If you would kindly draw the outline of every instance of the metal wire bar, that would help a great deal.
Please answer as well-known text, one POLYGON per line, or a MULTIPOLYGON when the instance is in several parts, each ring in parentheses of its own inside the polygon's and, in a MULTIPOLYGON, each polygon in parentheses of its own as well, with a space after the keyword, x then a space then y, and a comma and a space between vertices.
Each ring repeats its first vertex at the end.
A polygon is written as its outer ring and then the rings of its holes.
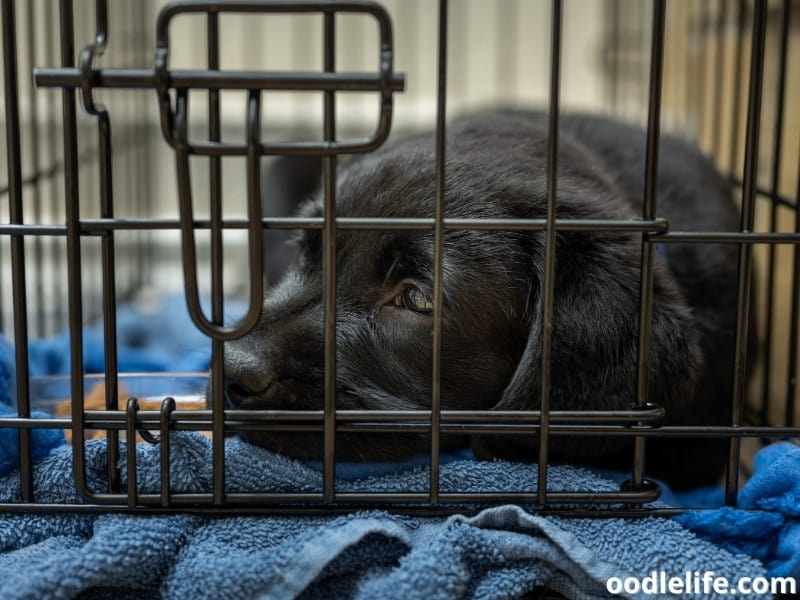
MULTIPOLYGON (((169 87, 179 90, 199 89, 208 90, 236 89, 241 90, 360 92, 376 91, 393 92, 403 91, 404 77, 399 74, 393 75, 387 84, 381 74, 345 72, 329 73, 294 71, 289 72, 232 70, 218 71, 178 69, 170 70, 168 75, 169 87)), ((150 89, 157 88, 160 82, 152 69, 125 69, 113 68, 97 69, 85 74, 75 68, 35 68, 34 81, 38 87, 78 88, 83 87, 91 88, 150 89)))
POLYGON ((551 387, 552 339, 555 287, 556 235, 555 223, 556 213, 558 149, 558 135, 560 100, 561 38, 562 22, 562 0, 553 0, 551 11, 551 42, 548 129, 545 246, 545 258, 542 299, 542 351, 540 400, 541 424, 539 443, 537 482, 537 502, 541 505, 548 504, 547 478, 549 454, 550 396, 551 387))
MULTIPOLYGON (((778 204, 776 199, 780 182, 780 176, 784 122, 786 79, 790 14, 790 0, 784 0, 781 13, 782 20, 779 47, 779 55, 777 69, 777 90, 774 125, 772 134, 773 140, 770 179, 771 199, 768 229, 775 232, 778 218, 778 204)), ((775 294, 776 248, 774 244, 769 244, 768 249, 767 294, 765 321, 766 341, 762 350, 763 369, 765 374, 762 383, 759 412, 759 423, 767 423, 769 399, 771 395, 772 336, 775 304, 775 294)))
MULTIPOLYGON (((548 430, 552 436, 586 437, 603 436, 622 438, 641 436, 656 438, 776 438, 797 437, 800 433, 800 427, 751 425, 729 426, 679 425, 640 425, 635 422, 639 415, 624 418, 601 418, 595 415, 586 416, 578 412, 552 419, 548 430)), ((540 429, 541 411, 520 411, 520 416, 497 415, 488 411, 461 417, 442 410, 441 431, 448 434, 513 435, 526 434, 535 436, 540 429)), ((241 411, 226 411, 225 428, 231 431, 275 431, 299 433, 324 432, 324 411, 304 411, 300 414, 277 411, 255 411, 245 414, 241 411)), ((430 434, 430 411, 405 419, 393 413, 383 415, 379 418, 370 414, 342 418, 337 430, 344 433, 362 434, 373 433, 430 434)), ((170 429, 174 431, 208 431, 212 425, 212 411, 181 411, 170 420, 170 429)), ((86 411, 86 429, 102 429, 127 430, 127 413, 123 411, 86 411)), ((61 429, 70 427, 71 420, 66 417, 40 419, 11 417, 1 417, 0 426, 24 429, 61 429)), ((136 419, 136 430, 159 429, 161 416, 158 411, 139 410, 136 419)))
MULTIPOLYGON (((323 186, 324 190, 323 203, 323 278, 324 342, 324 456, 323 495, 325 502, 333 502, 335 498, 335 447, 336 425, 335 417, 336 403, 336 180, 337 163, 335 155, 327 155, 323 160, 323 186)), ((336 41, 335 36, 335 13, 325 12, 323 23, 323 55, 324 70, 328 73, 334 73, 336 41)), ((328 143, 336 140, 336 113, 335 94, 331 91, 326 91, 323 98, 324 127, 324 137, 328 143)))
POLYGON ((712 64, 714 65, 714 80, 712 92, 712 103, 713 111, 711 154, 715 161, 719 160, 722 126, 721 128, 722 112, 719 108, 721 104, 720 99, 724 88, 723 81, 724 68, 722 64, 725 56, 724 49, 726 17, 725 4, 726 0, 718 0, 715 30, 715 40, 712 64))
MULTIPOLYGON (((666 4, 664 0, 654 0, 653 6, 649 85, 648 116, 642 214, 644 220, 654 219, 656 213, 661 104, 663 76, 665 25, 666 4)), ((649 358, 651 339, 652 311, 653 307, 654 263, 653 247, 647 235, 643 235, 641 244, 639 329, 636 404, 641 407, 646 406, 648 401, 649 371, 649 358)), ((632 475, 632 486, 644 486, 645 452, 645 438, 635 438, 632 475)))
MULTIPOLYGON (((105 403, 107 411, 118 408, 118 367, 116 311, 117 298, 116 289, 114 231, 103 233, 101 240, 103 334, 103 340, 105 383, 105 403)), ((81 87, 84 110, 89 114, 96 117, 98 130, 98 175, 100 214, 103 219, 114 219, 112 168, 112 142, 110 117, 105 107, 94 100, 93 91, 90 87, 81 87)), ((108 39, 108 11, 107 0, 96 0, 95 5, 96 31, 94 43, 88 45, 80 52, 80 71, 87 72, 91 70, 96 57, 104 53, 108 39)), ((119 484, 118 460, 119 456, 119 439, 116 431, 110 431, 107 444, 108 478, 111 489, 116 489, 119 484)))
MULTIPOLYGON (((3 0, 2 12, 4 86, 7 163, 9 183, 9 223, 23 225, 23 216, 19 102, 18 95, 16 19, 14 0, 3 0)), ((11 238, 12 304, 14 329, 17 412, 25 418, 30 415, 29 366, 27 353, 28 341, 27 284, 26 279, 24 238, 11 238)), ((19 446, 21 470, 20 478, 22 499, 26 502, 33 502, 33 489, 31 443, 29 431, 19 432, 19 446)))
MULTIPOLYGON (((46 60, 53 65, 59 61, 59 51, 53 41, 58 38, 56 27, 54 10, 44 10, 45 29, 44 42, 46 60)), ((51 124, 48 127, 48 133, 46 146, 48 150, 48 164, 53 165, 57 163, 57 149, 59 145, 59 135, 57 127, 51 124)), ((52 325, 54 330, 61 330, 67 327, 67 302, 58 302, 52 325)), ((54 184, 51 188, 49 203, 50 215, 55 219, 62 214, 58 186, 54 184)), ((65 297, 64 282, 62 277, 54 277, 50 283, 55 298, 61 299, 65 297)), ((47 94, 47 101, 46 110, 48 114, 56 115, 58 111, 58 99, 56 94, 47 94)), ((48 258, 54 266, 62 261, 65 252, 59 252, 58 244, 53 243, 48 258)), ((56 171, 52 171, 54 176, 56 171)))
MULTIPOLYGON (((275 505, 264 507, 245 505, 222 507, 197 506, 191 502, 186 502, 184 507, 167 510, 157 507, 139 507, 132 509, 121 507, 115 510, 121 514, 145 514, 149 515, 168 514, 179 509, 181 513, 204 515, 230 516, 259 515, 286 515, 327 516, 345 514, 364 509, 364 503, 352 503, 319 507, 287 505, 283 506, 275 505)), ((660 516, 669 517, 684 513, 688 509, 671 509, 646 507, 640 508, 628 506, 606 510, 570 506, 562 508, 553 507, 539 510, 538 514, 577 518, 644 518, 660 516)), ((381 508, 386 511, 398 514, 422 516, 442 516, 455 514, 474 515, 487 506, 478 502, 466 506, 461 503, 451 506, 441 505, 434 508, 411 504, 398 506, 389 504, 381 508)), ((94 514, 108 512, 108 506, 84 504, 40 504, 34 505, 12 504, 0 504, 0 509, 15 513, 43 513, 68 510, 73 513, 86 514, 94 514)))
MULTIPOLYGON (((172 414, 176 407, 175 399, 171 397, 167 397, 162 404, 160 414, 160 434, 159 438, 160 448, 160 467, 161 489, 161 506, 165 508, 169 507, 171 503, 170 482, 170 422, 172 414)), ((215 504, 219 504, 218 500, 215 496, 215 504)))
MULTIPOLYGON (((83 303, 81 285, 81 252, 78 161, 78 142, 75 91, 64 89, 62 93, 63 144, 64 162, 64 192, 66 227, 67 273, 67 293, 69 305, 68 315, 70 338, 70 352, 72 439, 74 474, 77 492, 85 499, 92 501, 95 495, 88 487, 85 454, 83 355, 83 303)), ((62 67, 72 67, 74 60, 74 25, 72 0, 60 0, 60 32, 61 36, 60 51, 62 67)))
POLYGON ((181 227, 181 245, 185 288, 188 310, 193 322, 204 333, 213 338, 226 341, 240 337, 252 329, 260 318, 263 292, 262 253, 262 243, 263 231, 260 225, 262 214, 260 195, 257 202, 250 187, 260 184, 260 180, 254 180, 255 175, 250 169, 260 170, 260 155, 258 150, 260 133, 260 97, 257 91, 250 91, 247 108, 248 164, 248 246, 250 291, 247 312, 235 324, 228 326, 213 323, 207 319, 201 305, 197 269, 197 255, 193 224, 193 206, 189 160, 190 156, 188 141, 188 94, 184 91, 178 91, 176 101, 175 136, 180 142, 175 148, 175 152, 181 227))
POLYGON ((743 70, 742 65, 743 61, 744 39, 746 16, 746 4, 745 0, 738 0, 738 6, 736 56, 734 70, 734 78, 732 94, 733 96, 730 151, 729 156, 728 168, 730 173, 735 173, 738 159, 740 130, 741 79, 743 70))
MULTIPOLYGON (((28 159, 33 168, 33 172, 39 172, 41 165, 41 153, 39 139, 40 134, 39 117, 39 102, 38 95, 30 92, 29 99, 30 117, 29 153, 28 159)), ((36 304, 34 323, 35 332, 39 337, 45 334, 45 309, 44 305, 45 289, 44 269, 38 268, 33 273, 36 304)), ((27 44, 25 50, 31 65, 36 63, 36 38, 35 26, 38 17, 36 7, 36 2, 30 1, 27 5, 27 44)), ((31 202, 33 210, 33 220, 38 223, 42 223, 43 203, 40 182, 35 180, 31 188, 31 202)), ((43 240, 36 237, 33 241, 33 264, 38 265, 44 264, 44 255, 43 240)), ((22 185, 27 185, 23 178, 22 185)))
POLYGON ((748 231, 740 232, 672 232, 657 237, 658 243, 733 243, 745 245, 762 244, 797 244, 800 240, 800 233, 755 233, 748 231))
POLYGON ((443 225, 445 208, 446 129, 447 68, 448 18, 448 0, 440 0, 438 20, 436 126, 435 170, 436 176, 434 206, 433 308, 432 331, 432 381, 430 447, 431 464, 430 468, 429 501, 434 505, 438 503, 439 493, 440 455, 441 386, 443 307, 443 293, 444 229, 443 225))
POLYGON ((126 420, 126 432, 127 442, 126 449, 127 483, 127 494, 109 494, 104 496, 105 502, 113 502, 112 497, 124 498, 129 508, 134 508, 139 504, 138 500, 137 479, 136 452, 136 444, 138 403, 137 399, 132 397, 128 399, 125 412, 126 420))
MULTIPOLYGON (((800 244, 794 246, 793 261, 793 266, 791 278, 791 315, 787 381, 784 416, 784 425, 789 425, 796 422, 795 412, 796 404, 796 389, 800 366, 798 366, 798 336, 800 336, 800 244)), ((800 234, 800 210, 796 210, 794 226, 796 233, 800 234)), ((800 164, 798 164, 798 175, 796 191, 796 196, 800 204, 800 164)))
MULTIPOLYGON (((221 156, 209 156, 209 188, 211 235, 212 324, 216 327, 224 326, 223 285, 223 258, 222 171, 221 156)), ((221 506, 224 502, 225 486, 224 425, 222 412, 225 404, 224 391, 224 342, 214 337, 212 343, 210 392, 214 415, 212 437, 213 442, 212 455, 214 479, 214 503, 221 506)), ((207 16, 207 66, 211 72, 219 69, 220 40, 219 35, 219 14, 210 12, 207 16)), ((208 134, 211 141, 217 142, 221 141, 220 90, 209 90, 208 115, 208 134)), ((248 188, 248 204, 254 202, 252 195, 258 193, 260 203, 260 186, 257 181, 255 186, 248 188)), ((248 161, 248 181, 250 181, 250 169, 260 167, 260 160, 248 161)), ((260 116, 256 115, 256 124, 248 124, 248 127, 260 126, 260 116)), ((256 110, 260 111, 260 105, 257 101, 256 110)))
MULTIPOLYGON (((566 219, 555 219, 556 231, 610 232, 614 231, 643 232, 667 234, 669 223, 662 217, 650 221, 634 220, 566 219)), ((180 220, 167 218, 154 218, 126 219, 82 219, 79 223, 83 235, 95 235, 114 230, 180 230, 181 224, 180 220)), ((445 230, 469 230, 540 231, 545 229, 547 219, 444 218, 443 223, 445 230)), ((337 230, 434 230, 435 218, 380 218, 336 217, 337 230)), ((263 229, 323 229, 324 218, 269 217, 261 220, 263 229)), ((0 225, 0 233, 11 235, 49 235, 53 236, 66 235, 66 228, 62 225, 0 225)), ((252 221, 248 219, 226 219, 221 225, 227 229, 247 229, 252 221)), ((192 219, 192 226, 195 230, 210 229, 212 222, 208 219, 192 219)), ((717 236, 717 231, 708 234, 717 236)))
MULTIPOLYGON (((225 507, 208 506, 208 494, 199 493, 174 496, 170 510, 160 506, 158 494, 142 494, 138 496, 139 504, 135 507, 115 507, 115 512, 135 514, 168 514, 176 512, 193 514, 228 515, 242 516, 247 514, 262 515, 325 515, 349 513, 378 505, 383 510, 401 514, 435 516, 450 514, 474 514, 487 507, 502 503, 513 503, 533 508, 536 494, 527 492, 513 492, 492 494, 442 493, 440 505, 434 507, 426 503, 426 493, 365 493, 341 493, 342 501, 332 505, 320 502, 320 495, 312 493, 233 493, 229 495, 230 501, 225 507)), ((595 492, 550 492, 551 504, 547 509, 536 511, 541 514, 587 518, 675 516, 686 509, 666 509, 636 506, 657 500, 658 490, 638 493, 618 492, 599 493, 595 492), (577 503, 596 506, 576 509, 577 503)), ((85 504, 50 504, 33 505, 15 504, 0 504, 0 509, 18 513, 32 513, 62 511, 85 513, 108 512, 108 506, 85 504)))
MULTIPOLYGON (((755 184, 757 176, 757 169, 766 31, 766 0, 756 0, 753 24, 751 61, 745 141, 745 156, 743 176, 741 231, 752 231, 755 213, 755 184)), ((746 368, 752 281, 752 245, 741 245, 739 251, 739 276, 737 308, 736 346, 735 350, 733 392, 731 402, 731 423, 738 426, 742 423, 747 372, 746 368)), ((734 505, 736 501, 740 462, 740 439, 732 438, 730 442, 729 457, 726 473, 725 498, 726 504, 734 505)))

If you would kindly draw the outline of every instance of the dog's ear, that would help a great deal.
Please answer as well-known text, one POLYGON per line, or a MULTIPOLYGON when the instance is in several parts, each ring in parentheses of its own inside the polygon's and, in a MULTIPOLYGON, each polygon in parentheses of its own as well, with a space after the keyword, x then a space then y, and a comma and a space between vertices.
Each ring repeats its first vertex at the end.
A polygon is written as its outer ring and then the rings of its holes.
MULTIPOLYGON (((578 410, 629 409, 635 403, 639 328, 639 245, 630 235, 561 233, 557 237, 551 373, 551 410, 578 410)), ((656 256, 649 361, 649 400, 665 407, 669 413, 681 409, 691 400, 702 361, 702 353, 690 310, 675 280, 661 257, 656 256)), ((531 275, 534 279, 524 323, 528 336, 520 361, 495 410, 537 410, 540 406, 542 358, 543 305, 542 290, 544 251, 542 236, 538 234, 533 250, 531 275)), ((476 454, 508 455, 507 450, 516 438, 478 438, 476 454), (483 441, 492 446, 490 451, 479 451, 483 441)), ((531 438, 523 445, 531 450, 531 438)))

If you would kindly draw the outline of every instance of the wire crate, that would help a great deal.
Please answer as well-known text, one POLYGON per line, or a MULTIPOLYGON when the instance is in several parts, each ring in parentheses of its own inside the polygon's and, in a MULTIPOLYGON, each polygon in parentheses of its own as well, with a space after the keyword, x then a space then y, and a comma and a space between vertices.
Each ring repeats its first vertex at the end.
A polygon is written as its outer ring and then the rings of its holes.
MULTIPOLYGON (((797 81, 791 77, 800 50, 790 42, 792 2, 647 3, 610 0, 585 8, 598 18, 579 18, 575 4, 504 2, 289 2, 267 0, 109 3, 60 1, 57 11, 47 2, 2 3, 6 141, 0 197, 0 330, 16 346, 16 416, 0 417, 0 427, 18 428, 23 503, 3 503, 3 511, 81 510, 304 512, 343 511, 366 506, 438 514, 511 501, 535 510, 568 514, 672 514, 676 510, 653 507, 660 489, 648 480, 644 452, 648 439, 718 436, 729 440, 725 497, 732 504, 756 445, 797 435, 798 310, 800 217, 797 208, 798 150, 797 81), (660 426, 661 408, 648 403, 646 382, 631 410, 600 413, 548 409, 549 377, 543 376, 541 403, 518 413, 441 410, 441 308, 434 309, 431 405, 422 411, 336 411, 335 242, 337 230, 412 229, 431 231, 437 252, 436 281, 442 278, 441 243, 449 230, 508 229, 544 234, 549 262, 544 286, 545 314, 553 313, 553 260, 557 231, 611 227, 641 235, 640 381, 647 380, 654 253, 659 244, 734 244, 740 253, 735 362, 731 367, 731 422, 725 425, 660 426), (263 250, 296 229, 321 229, 325 270, 325 399, 317 411, 248 411, 226 408, 222 378, 211 378, 207 405, 180 411, 166 393, 160 405, 144 407, 136 396, 121 403, 118 312, 121 305, 168 290, 184 297, 195 329, 210 338, 210 372, 222 374, 225 343, 252 329, 260 318, 264 291, 275 275, 263 250), (448 115, 510 104, 546 107, 552 132, 562 111, 593 111, 647 127, 647 156, 641 220, 580 225, 555 219, 557 135, 549 136, 548 217, 510 223, 464 222, 444 217, 444 141, 448 115), (372 152, 391 134, 434 127, 438 136, 436 213, 403 220, 336 217, 337 166, 346 156, 372 152), (739 201, 742 216, 739 231, 680 232, 659 217, 655 195, 660 131, 676 131, 697 141, 727 178, 739 201), (313 431, 324 440, 323 488, 313 492, 236 492, 225 489, 225 436, 252 429, 313 431), (453 431, 538 434, 540 465, 530 491, 484 494, 439 488, 441 436, 453 431), (419 432, 430 437, 429 479, 425 490, 387 493, 343 492, 336 487, 336 432, 419 432), (638 440, 630 457, 630 479, 613 492, 548 490, 547 446, 553 435, 627 436, 638 440), (136 445, 120 442, 140 434, 169 462, 171 431, 200 430, 212 437, 214 485, 204 494, 172 491, 167 467, 158 494, 138 491, 136 445), (317 157, 324 167, 322 217, 300 217, 272 206, 265 164, 275 156, 317 157), (32 434, 53 427, 70 431, 79 503, 41 503, 33 490, 32 434), (26 349, 32 341, 65 333, 66 390, 72 401, 67 415, 32 419, 32 374, 26 349), (84 372, 88 325, 98 324, 104 388, 99 406, 88 406, 84 372), (109 469, 102 490, 87 483, 85 445, 89 430, 104 432, 109 469), (477 34, 488 36, 490 44, 475 44, 477 34)), ((545 365, 552 339, 544 335, 545 365)))

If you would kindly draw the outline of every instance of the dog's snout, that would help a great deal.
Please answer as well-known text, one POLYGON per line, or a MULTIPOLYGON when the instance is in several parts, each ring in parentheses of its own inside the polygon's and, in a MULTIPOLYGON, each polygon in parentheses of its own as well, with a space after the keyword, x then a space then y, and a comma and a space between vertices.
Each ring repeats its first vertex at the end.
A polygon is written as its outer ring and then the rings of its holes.
POLYGON ((232 380, 226 377, 224 384, 225 391, 229 398, 245 398, 250 396, 254 396, 265 393, 267 389, 253 389, 241 384, 235 380, 232 380))
POLYGON ((258 396, 265 394, 276 378, 274 371, 270 367, 267 360, 263 358, 259 358, 261 355, 246 348, 241 348, 235 343, 226 345, 224 360, 224 385, 226 394, 231 402, 237 404, 241 400, 258 396))

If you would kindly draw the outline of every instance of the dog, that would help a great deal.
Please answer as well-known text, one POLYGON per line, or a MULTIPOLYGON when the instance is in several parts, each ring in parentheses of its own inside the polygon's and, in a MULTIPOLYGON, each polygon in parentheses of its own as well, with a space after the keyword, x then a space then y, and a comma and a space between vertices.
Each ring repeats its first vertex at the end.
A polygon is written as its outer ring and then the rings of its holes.
MULTIPOLYGON (((447 230, 443 240, 441 408, 452 410, 532 410, 540 407, 545 232, 536 231, 447 230)), ((336 409, 429 409, 432 395, 433 232, 429 230, 338 230, 336 244, 336 409)), ((556 237, 550 410, 625 410, 635 406, 639 326, 641 233, 614 231, 558 231, 556 237)), ((711 425, 729 423, 736 322, 737 250, 733 244, 661 244, 655 252, 648 399, 666 410, 665 424, 711 425)), ((324 402, 322 231, 305 229, 299 239, 298 256, 281 281, 266 293, 261 321, 249 334, 225 345, 226 407, 240 409, 320 410, 324 402)), ((444 211, 447 218, 542 218, 546 215, 547 114, 517 110, 500 110, 454 120, 447 128, 444 211)), ((645 164, 645 133, 640 128, 597 116, 564 115, 560 117, 557 171, 557 217, 564 219, 641 219, 645 164)), ((335 193, 338 217, 433 217, 436 180, 434 134, 426 133, 409 136, 341 165, 335 193)), ((694 144, 665 134, 660 141, 656 214, 669 220, 672 230, 737 231, 740 220, 727 183, 694 144)), ((680 489, 714 481, 720 474, 728 454, 724 439, 648 439, 646 471, 680 489)), ((550 435, 550 461, 625 469, 632 467, 631 437, 550 435)), ((339 460, 401 460, 430 447, 428 434, 337 434, 336 455, 339 460)), ((442 435, 442 451, 470 445, 479 459, 537 460, 538 438, 534 435, 442 435)), ((318 459, 324 454, 321 433, 241 432, 248 441, 300 459, 318 459)), ((322 216, 320 194, 303 205, 300 216, 322 216)))

